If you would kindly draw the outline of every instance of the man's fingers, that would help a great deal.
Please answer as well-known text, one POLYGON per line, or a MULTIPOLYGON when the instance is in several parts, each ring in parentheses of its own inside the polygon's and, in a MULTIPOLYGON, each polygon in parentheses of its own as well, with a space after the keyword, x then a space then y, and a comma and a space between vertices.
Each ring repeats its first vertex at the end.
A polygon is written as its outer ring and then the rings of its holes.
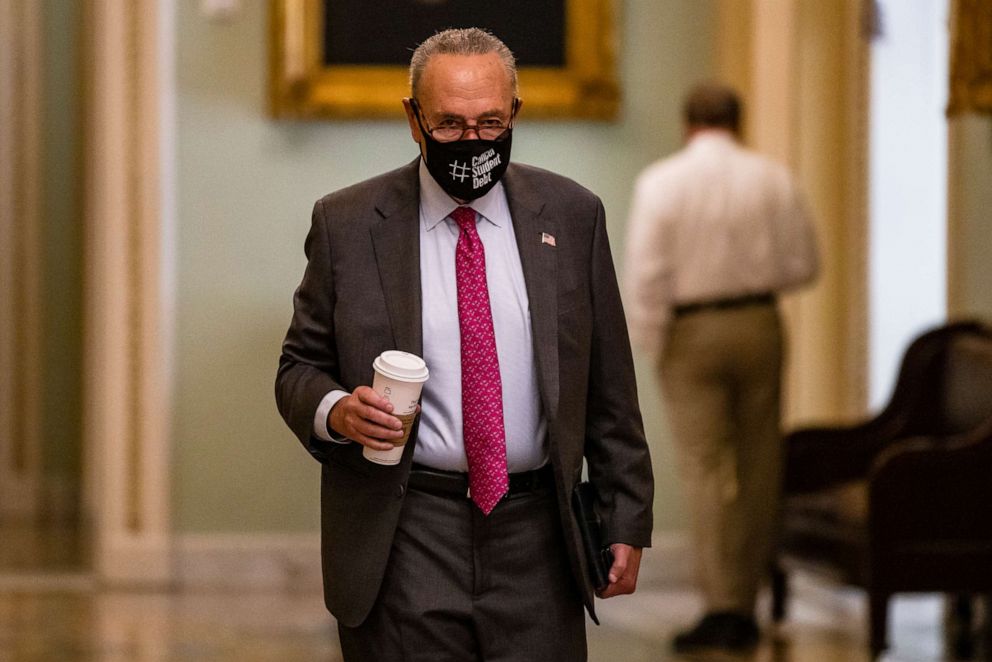
MULTIPOLYGON (((381 442, 402 437, 402 425, 399 420, 374 408, 361 405, 354 412, 349 421, 354 432, 357 436, 351 438, 364 443, 368 439, 381 442), (394 426, 398 423, 399 427, 394 426)), ((384 450, 392 446, 387 444, 387 448, 380 448, 384 450)))
POLYGON ((636 581, 628 577, 622 576, 614 583, 612 583, 598 593, 600 598, 605 599, 616 596, 634 593, 636 586, 636 581))
POLYGON ((362 432, 374 436, 385 438, 393 438, 402 436, 402 422, 394 416, 373 407, 365 405, 359 405, 355 412, 356 427, 360 428, 362 432))
POLYGON ((332 410, 330 416, 331 427, 348 438, 377 450, 388 450, 392 448, 391 441, 402 437, 403 433, 401 420, 391 414, 392 404, 367 386, 360 386, 350 395, 340 401, 332 410))
MULTIPOLYGON (((359 402, 356 409, 359 417, 392 431, 398 431, 400 434, 392 434, 382 435, 383 438, 393 438, 402 436, 402 422, 396 417, 392 415, 393 405, 389 400, 383 398, 368 386, 358 387, 354 393, 359 402)), ((370 436, 380 436, 374 434, 370 436)))
POLYGON ((353 393, 362 403, 369 405, 379 410, 391 413, 393 410, 393 405, 389 400, 384 398, 377 393, 369 386, 359 386, 353 393))
POLYGON ((601 591, 597 593, 600 598, 604 599, 620 595, 633 593, 636 589, 637 578, 640 564, 641 550, 624 544, 615 544, 610 547, 614 555, 614 562, 609 571, 610 584, 601 591))
POLYGON ((623 577, 627 567, 627 561, 626 554, 621 552, 615 551, 614 554, 614 561, 609 571, 609 578, 612 584, 616 582, 622 577, 623 577))

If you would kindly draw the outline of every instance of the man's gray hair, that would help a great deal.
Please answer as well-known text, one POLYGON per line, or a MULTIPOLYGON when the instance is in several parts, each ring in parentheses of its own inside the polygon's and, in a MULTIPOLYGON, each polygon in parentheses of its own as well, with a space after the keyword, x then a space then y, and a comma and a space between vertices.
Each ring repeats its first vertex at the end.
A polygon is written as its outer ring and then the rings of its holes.
POLYGON ((437 33, 427 39, 416 48, 411 58, 409 75, 412 97, 417 98, 420 79, 430 58, 439 54, 458 55, 485 55, 491 53, 497 53, 506 70, 511 84, 512 95, 517 96, 517 74, 515 58, 507 46, 499 39, 489 32, 478 28, 465 28, 461 29, 448 29, 437 33))

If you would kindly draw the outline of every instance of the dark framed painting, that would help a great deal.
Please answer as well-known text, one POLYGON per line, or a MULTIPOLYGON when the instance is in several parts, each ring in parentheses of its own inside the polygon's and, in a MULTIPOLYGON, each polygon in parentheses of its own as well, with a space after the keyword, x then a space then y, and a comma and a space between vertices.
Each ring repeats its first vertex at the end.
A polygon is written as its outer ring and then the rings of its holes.
POLYGON ((614 119, 619 105, 620 93, 616 75, 615 0, 496 0, 486 3, 471 0, 270 0, 270 112, 277 117, 313 118, 348 117, 401 117, 401 98, 409 96, 408 65, 412 50, 431 34, 449 27, 479 27, 489 29, 507 44, 518 60, 520 94, 526 114, 531 117, 614 119))

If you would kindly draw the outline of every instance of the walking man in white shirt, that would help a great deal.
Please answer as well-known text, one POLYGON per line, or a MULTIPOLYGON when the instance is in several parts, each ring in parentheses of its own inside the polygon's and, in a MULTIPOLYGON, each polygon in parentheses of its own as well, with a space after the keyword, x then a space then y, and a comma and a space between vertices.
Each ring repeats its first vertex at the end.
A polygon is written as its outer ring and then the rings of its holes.
POLYGON ((676 636, 672 646, 678 653, 715 649, 735 651, 751 649, 760 638, 754 615, 755 596, 767 568, 778 512, 781 458, 780 395, 784 343, 775 294, 811 282, 819 269, 814 233, 804 200, 788 170, 738 144, 742 106, 736 93, 723 85, 705 84, 694 88, 683 105, 687 144, 677 154, 646 167, 636 182, 627 234, 626 279, 629 326, 633 340, 656 362, 691 516, 698 582, 704 598, 705 614, 696 626, 676 636))

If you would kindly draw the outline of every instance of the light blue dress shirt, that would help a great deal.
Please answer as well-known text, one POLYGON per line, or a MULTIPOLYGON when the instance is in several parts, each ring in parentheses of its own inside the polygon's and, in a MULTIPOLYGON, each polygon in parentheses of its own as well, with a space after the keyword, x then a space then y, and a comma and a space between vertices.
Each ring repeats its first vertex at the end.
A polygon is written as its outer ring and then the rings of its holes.
MULTIPOLYGON (((414 461, 434 468, 455 471, 468 471, 462 436, 460 339, 455 268, 455 252, 459 233, 456 223, 448 216, 458 205, 432 178, 421 160, 420 169, 420 261, 422 305, 423 357, 431 374, 422 392, 422 412, 414 461)), ((501 182, 486 194, 469 204, 478 214, 477 229, 485 250, 487 279, 501 376, 508 468, 511 473, 536 469, 547 462, 546 422, 540 403, 528 298, 507 199, 501 182)), ((319 438, 334 441, 326 427, 327 413, 345 393, 336 390, 325 397, 315 416, 314 429, 319 438)))

